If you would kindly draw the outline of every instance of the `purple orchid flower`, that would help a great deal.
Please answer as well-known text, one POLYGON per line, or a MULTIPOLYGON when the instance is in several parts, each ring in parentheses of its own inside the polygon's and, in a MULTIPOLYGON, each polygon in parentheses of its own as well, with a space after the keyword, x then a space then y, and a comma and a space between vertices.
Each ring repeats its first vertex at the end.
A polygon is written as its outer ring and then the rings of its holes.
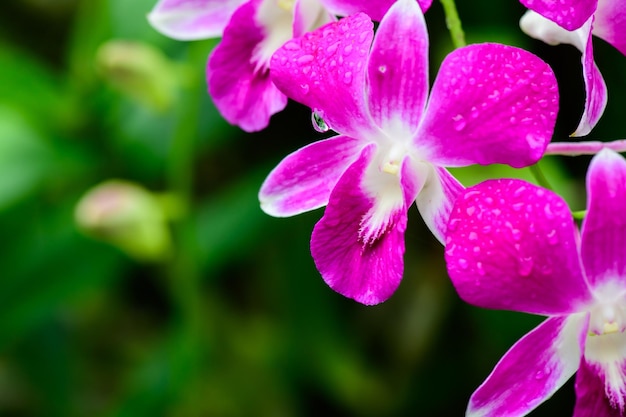
MULTIPOLYGON (((247 0, 160 0, 148 16, 150 23, 162 33, 175 39, 188 40, 211 38, 223 36, 222 42, 212 52, 207 65, 207 77, 209 93, 221 114, 229 123, 237 125, 246 131, 257 131, 266 127, 272 115, 284 109, 288 99, 274 85, 269 76, 269 60, 274 51, 291 38, 296 37, 335 19, 333 14, 344 15, 363 11, 378 21, 395 0, 247 0)), ((431 5, 432 0, 418 0, 424 12, 431 5)))
POLYGON ((604 149, 593 158, 587 175, 588 211, 579 234, 566 203, 555 193, 519 180, 490 180, 468 189, 458 199, 451 214, 447 236, 446 259, 451 279, 461 297, 469 303, 488 308, 512 310, 549 316, 545 321, 517 342, 504 356, 487 379, 471 397, 467 417, 524 416, 548 398, 578 370, 576 381, 577 402, 574 417, 595 417, 624 416, 626 401, 626 239, 626 160, 612 150, 604 149))
POLYGON ((543 5, 527 12, 522 18, 520 24, 522 30, 530 36, 543 41, 551 45, 564 44, 571 44, 581 51, 582 55, 581 59, 586 93, 585 107, 579 124, 572 136, 583 136, 589 134, 602 115, 607 104, 607 90, 605 82, 594 61, 592 42, 592 34, 606 41, 619 50, 622 54, 626 55, 626 0, 575 1, 569 0, 572 5, 564 5, 560 2, 551 1, 547 2, 534 2, 543 5), (562 10, 571 10, 572 19, 564 21, 559 19, 570 15, 562 10), (577 27, 579 20, 587 16, 577 27))
POLYGON ((398 288, 403 272, 404 235, 409 207, 415 202, 427 225, 441 242, 454 199, 463 188, 444 167, 458 167, 473 164, 505 163, 519 168, 536 162, 542 155, 553 131, 558 105, 556 80, 549 66, 532 54, 517 48, 496 44, 474 45, 453 51, 444 61, 428 99, 428 40, 425 22, 419 7, 412 0, 398 0, 381 20, 375 39, 371 20, 363 14, 348 17, 288 42, 274 54, 271 63, 272 81, 288 96, 314 109, 314 115, 340 135, 308 145, 286 157, 270 174, 262 186, 259 196, 263 210, 274 216, 290 216, 327 205, 324 215, 314 228, 311 241, 312 256, 321 275, 332 289, 363 304, 376 304, 385 300, 398 288))

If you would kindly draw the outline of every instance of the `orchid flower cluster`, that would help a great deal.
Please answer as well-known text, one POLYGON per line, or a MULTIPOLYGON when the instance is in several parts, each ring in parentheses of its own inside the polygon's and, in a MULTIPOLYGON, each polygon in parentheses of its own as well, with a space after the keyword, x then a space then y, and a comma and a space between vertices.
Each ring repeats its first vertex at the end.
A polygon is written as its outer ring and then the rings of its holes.
MULTIPOLYGON (((285 108, 288 97, 311 108, 315 129, 338 134, 304 147, 285 157, 264 181, 259 194, 262 210, 275 217, 291 216, 325 206, 324 214, 312 231, 311 254, 324 282, 341 294, 367 305, 382 303, 394 293, 402 278, 407 212, 414 202, 431 233, 444 245, 449 277, 461 298, 479 307, 519 311, 548 317, 512 347, 470 399, 467 416, 523 416, 535 409, 576 373, 576 416, 626 416, 626 216, 626 160, 615 151, 625 151, 623 141, 551 143, 557 116, 559 99, 556 77, 548 65, 530 52, 507 45, 488 43, 458 47, 443 60, 429 92, 428 34, 424 16, 432 0, 159 0, 148 19, 160 32, 178 39, 223 38, 207 60, 208 91, 225 119, 249 132, 266 128, 272 115, 285 108), (447 168, 499 163, 518 168, 533 165, 546 154, 574 155, 595 153, 587 173, 587 206, 580 230, 566 202, 553 191, 517 179, 492 179, 466 189, 447 168)), ((593 57, 592 35, 598 36, 626 56, 626 0, 520 0, 528 10, 519 25, 529 35, 550 44, 569 43, 580 50, 586 100, 582 117, 572 136, 586 136, 599 121, 607 104, 607 87, 593 57)))

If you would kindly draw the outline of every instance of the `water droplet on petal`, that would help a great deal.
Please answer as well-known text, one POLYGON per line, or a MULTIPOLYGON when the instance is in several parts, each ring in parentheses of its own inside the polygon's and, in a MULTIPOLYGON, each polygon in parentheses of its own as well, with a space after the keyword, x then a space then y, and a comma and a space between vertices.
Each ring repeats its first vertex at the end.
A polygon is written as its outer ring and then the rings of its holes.
POLYGON ((344 74, 343 81, 346 84, 350 84, 352 81, 352 72, 350 71, 348 71, 344 74))
POLYGON ((349 45, 345 46, 343 51, 344 53, 344 55, 350 55, 353 49, 353 45, 351 44, 347 44, 349 45))
POLYGON ((385 65, 380 65, 378 68, 379 73, 383 74, 386 73, 387 69, 387 66, 385 65))
POLYGON ((309 63, 313 61, 315 56, 308 54, 300 56, 297 60, 297 63, 301 65, 309 63))
POLYGON ((456 131, 459 132, 463 130, 466 127, 467 123, 464 117, 460 114, 459 114, 453 117, 453 126, 456 131))
POLYGON ((479 274, 479 275, 484 276, 486 273, 483 266, 482 262, 477 262, 476 267, 479 274))
POLYGON ((467 260, 463 258, 460 258, 458 261, 459 266, 463 269, 467 269, 469 265, 467 260))
POLYGON ((556 230, 552 230, 547 236, 549 244, 552 245, 553 245, 557 244, 559 240, 556 230))
POLYGON ((315 130, 321 133, 327 132, 330 128, 327 123, 323 120, 322 116, 315 111, 313 111, 311 116, 312 124, 315 130))
POLYGON ((533 268, 534 262, 532 258, 530 257, 525 257, 527 258, 523 258, 519 259, 518 269, 518 273, 522 276, 529 276, 533 268))
POLYGON ((309 88, 310 88, 308 84, 304 83, 300 85, 301 89, 303 94, 307 94, 309 92, 309 88))

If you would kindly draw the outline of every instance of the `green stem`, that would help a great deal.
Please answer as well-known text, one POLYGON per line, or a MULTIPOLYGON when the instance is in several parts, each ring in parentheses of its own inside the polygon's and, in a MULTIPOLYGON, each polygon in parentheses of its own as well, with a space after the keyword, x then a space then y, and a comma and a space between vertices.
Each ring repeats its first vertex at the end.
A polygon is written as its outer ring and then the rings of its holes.
POLYGON ((537 162, 536 164, 529 166, 529 169, 539 185, 547 189, 552 190, 553 190, 553 188, 543 173, 537 162))
POLYGON ((446 24, 450 32, 453 44, 455 48, 460 48, 466 46, 465 36, 462 27, 461 20, 460 20, 454 0, 440 0, 445 12, 446 20, 446 24))
POLYGON ((574 219, 578 221, 582 221, 585 217, 587 213, 587 211, 585 210, 579 210, 581 211, 576 211, 572 212, 572 215, 574 219))

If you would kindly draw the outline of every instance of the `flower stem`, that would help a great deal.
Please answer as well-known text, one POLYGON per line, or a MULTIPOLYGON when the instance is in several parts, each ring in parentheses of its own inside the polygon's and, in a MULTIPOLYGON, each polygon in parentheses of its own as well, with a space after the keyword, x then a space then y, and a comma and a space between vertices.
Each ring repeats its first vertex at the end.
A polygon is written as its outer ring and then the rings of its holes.
POLYGON ((446 20, 446 24, 450 32, 453 44, 455 48, 460 48, 466 46, 465 36, 462 27, 461 20, 460 20, 454 0, 440 0, 445 12, 446 20))
POLYGON ((529 168, 532 174, 539 185, 547 189, 552 190, 553 190, 553 188, 543 173, 537 162, 536 164, 529 166, 529 168))
POLYGON ((617 152, 626 152, 626 140, 617 140, 610 142, 591 141, 577 142, 558 142, 549 144, 544 155, 556 155, 569 156, 590 155, 594 155, 604 148, 608 148, 617 152))
POLYGON ((576 211, 572 212, 572 215, 574 219, 580 221, 584 219, 586 215, 587 211, 586 210, 582 210, 580 211, 576 211))

